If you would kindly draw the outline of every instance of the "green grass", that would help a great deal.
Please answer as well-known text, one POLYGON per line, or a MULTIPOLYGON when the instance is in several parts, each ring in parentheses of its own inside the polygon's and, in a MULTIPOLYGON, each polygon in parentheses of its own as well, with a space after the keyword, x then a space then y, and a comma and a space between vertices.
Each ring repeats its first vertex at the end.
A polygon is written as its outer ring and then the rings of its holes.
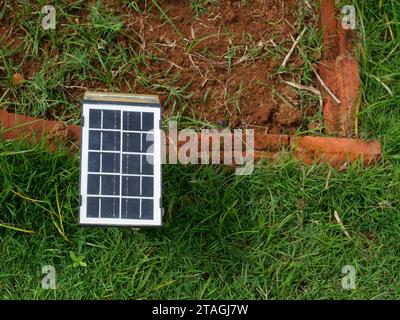
MULTIPOLYGON (((0 299, 100 298, 111 299, 167 298, 230 299, 398 299, 400 290, 399 262, 400 224, 400 142, 399 81, 400 59, 395 50, 400 38, 396 17, 400 16, 399 1, 374 1, 356 0, 360 21, 359 27, 362 46, 360 52, 363 86, 363 103, 360 115, 361 132, 364 137, 381 139, 384 149, 383 161, 369 169, 357 164, 340 173, 325 166, 303 166, 292 160, 258 166, 252 175, 240 177, 225 167, 164 166, 164 201, 166 210, 163 228, 143 230, 77 227, 79 155, 69 155, 62 147, 55 153, 49 152, 44 145, 33 146, 20 142, 0 142, 0 299), (57 272, 57 290, 43 290, 41 286, 43 265, 53 265, 57 272), (346 291, 341 288, 342 268, 352 264, 357 270, 356 290, 346 291), (336 210, 351 238, 346 237, 333 216, 336 210), (385 82, 392 92, 392 97, 376 78, 385 82), (87 266, 76 263, 80 258, 87 266)), ((73 56, 77 59, 67 59, 67 66, 82 72, 81 77, 87 77, 91 65, 76 47, 73 56)), ((88 32, 88 37, 106 37, 111 29, 88 32)), ((26 105, 34 105, 32 96, 26 95, 26 105)), ((91 47, 82 50, 104 50, 91 47)), ((106 76, 102 71, 97 77, 106 76)), ((59 101, 66 101, 62 94, 59 101)))
POLYGON ((399 107, 400 101, 400 56, 396 54, 399 43, 400 34, 397 30, 400 22, 397 17, 400 15, 400 2, 397 0, 385 0, 381 1, 371 1, 367 4, 359 0, 358 9, 361 19, 359 23, 361 38, 360 61, 362 72, 363 100, 364 104, 360 114, 361 123, 363 124, 362 131, 367 138, 379 138, 383 143, 385 154, 388 158, 395 159, 400 159, 400 111, 399 107), (387 84, 393 94, 391 96, 381 83, 387 84), (382 2, 382 6, 378 5, 382 2))
POLYGON ((18 152, 33 148, 21 143, 2 143, 1 169, 1 202, 2 222, 35 232, 32 234, 1 228, 1 241, 0 292, 2 298, 183 298, 237 299, 290 298, 350 298, 397 297, 399 280, 398 270, 399 214, 400 170, 389 163, 367 170, 355 165, 343 174, 333 171, 328 176, 328 168, 319 166, 303 167, 292 161, 258 167, 252 176, 239 178, 226 168, 166 166, 164 176, 164 191, 166 210, 164 227, 156 230, 141 230, 106 228, 89 228, 77 226, 78 172, 79 160, 60 151, 53 154, 39 146, 25 154, 6 155, 7 150, 18 152), (357 290, 349 292, 340 288, 341 268, 348 264, 354 265, 358 273, 357 290), (57 272, 57 291, 41 290, 41 268, 45 265, 54 265, 57 272), (334 210, 339 213, 352 239, 346 238, 333 218, 334 210), (70 251, 83 256, 87 267, 73 267, 70 251), (68 241, 57 231, 62 226, 68 241))

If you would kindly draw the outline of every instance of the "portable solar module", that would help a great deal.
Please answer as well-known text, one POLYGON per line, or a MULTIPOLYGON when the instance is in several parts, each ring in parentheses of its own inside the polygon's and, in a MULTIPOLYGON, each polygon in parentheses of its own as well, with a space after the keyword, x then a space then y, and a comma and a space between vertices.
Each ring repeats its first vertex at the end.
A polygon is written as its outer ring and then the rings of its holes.
POLYGON ((80 201, 79 220, 80 224, 119 226, 160 226, 162 222, 161 193, 161 109, 158 97, 143 95, 119 94, 87 92, 83 102, 81 132, 81 148, 80 201))

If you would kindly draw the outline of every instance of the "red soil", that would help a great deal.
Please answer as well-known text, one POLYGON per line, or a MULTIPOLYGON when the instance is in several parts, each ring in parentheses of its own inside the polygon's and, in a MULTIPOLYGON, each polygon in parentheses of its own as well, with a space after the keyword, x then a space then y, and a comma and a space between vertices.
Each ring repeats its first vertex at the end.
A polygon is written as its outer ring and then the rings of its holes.
POLYGON ((343 137, 347 137, 351 136, 354 130, 354 119, 356 111, 356 107, 360 93, 360 80, 358 62, 355 57, 353 44, 354 38, 354 32, 351 30, 346 30, 342 27, 340 19, 337 19, 337 11, 334 0, 322 0, 321 13, 320 17, 321 21, 321 26, 324 32, 324 53, 323 60, 320 65, 319 71, 325 83, 341 102, 339 105, 327 92, 323 90, 324 98, 324 105, 323 109, 326 131, 343 137))
MULTIPOLYGON (((187 86, 184 100, 179 103, 184 106, 183 115, 216 124, 228 125, 232 128, 243 127, 254 127, 263 132, 284 133, 293 133, 309 117, 295 90, 285 84, 282 80, 293 80, 291 75, 275 75, 285 54, 274 54, 275 47, 282 45, 288 49, 293 44, 292 37, 297 37, 296 12, 299 4, 297 0, 277 0, 259 1, 254 0, 246 6, 240 1, 221 1, 219 6, 210 5, 207 12, 195 17, 189 1, 178 1, 166 0, 161 2, 162 9, 166 12, 179 32, 175 30, 162 16, 157 8, 143 14, 127 8, 123 1, 102 1, 108 8, 126 16, 124 26, 124 34, 120 34, 117 40, 122 46, 132 46, 136 52, 142 52, 157 57, 157 61, 148 61, 148 66, 139 71, 146 77, 152 77, 159 88, 146 88, 137 81, 139 76, 134 69, 114 84, 120 92, 127 92, 159 94, 164 108, 165 115, 175 115, 174 100, 168 100, 168 90, 162 87, 175 78, 174 87, 179 90, 187 86), (274 90, 286 99, 297 111, 290 110, 273 92, 274 90), (263 58, 252 59, 249 54, 250 50, 258 50, 264 54, 263 58), (229 50, 236 50, 235 56, 230 63, 227 55, 229 50)), ((80 80, 74 78, 63 88, 70 102, 79 104, 85 90, 107 90, 107 84, 92 79, 80 80)), ((40 62, 25 60, 22 52, 12 57, 14 66, 20 64, 22 76, 27 80, 32 79, 41 67, 40 62)), ((4 28, 5 42, 15 41, 17 47, 23 48, 20 31, 14 30, 9 20, 10 26, 4 28)), ((61 54, 57 48, 52 50, 48 39, 40 42, 40 48, 53 58, 61 54)), ((303 64, 300 54, 295 50, 289 63, 298 67, 303 64)), ((79 23, 85 23, 87 19, 87 11, 80 13, 79 23)), ((50 119, 63 111, 59 109, 47 114, 50 119)), ((150 1, 138 2, 143 7, 152 5, 150 1)), ((311 105, 312 114, 317 110, 311 105)))
MULTIPOLYGON (((232 40, 236 44, 241 44, 243 32, 251 32, 256 42, 265 46, 271 33, 276 32, 276 39, 284 40, 290 32, 295 36, 293 9, 297 1, 271 1, 265 4, 242 7, 236 2, 224 2, 220 8, 213 8, 209 16, 202 16, 194 21, 184 18, 192 15, 187 5, 170 2, 164 7, 174 13, 174 17, 182 17, 174 20, 186 39, 191 39, 194 32, 196 39, 213 35, 195 46, 192 51, 183 50, 180 37, 166 23, 160 24, 159 17, 155 12, 147 16, 132 15, 127 26, 137 40, 143 36, 150 41, 154 40, 165 45, 162 63, 151 65, 149 72, 161 73, 170 67, 179 69, 181 77, 177 82, 177 86, 192 82, 190 90, 192 97, 186 99, 188 106, 187 112, 191 112, 197 117, 212 122, 228 121, 231 127, 258 125, 267 129, 271 134, 255 134, 256 160, 268 156, 275 156, 282 147, 290 147, 296 156, 309 163, 320 160, 339 167, 348 160, 353 161, 360 158, 367 164, 380 158, 380 143, 376 141, 368 142, 353 139, 312 137, 295 137, 279 134, 285 131, 293 132, 305 115, 312 115, 315 109, 309 106, 303 114, 296 107, 298 98, 277 80, 267 76, 279 65, 279 61, 266 61, 261 59, 253 61, 234 61, 231 67, 227 66, 223 55, 232 40), (231 96, 236 94, 241 81, 247 88, 236 97, 240 102, 240 113, 224 97, 223 92, 231 96), (284 103, 273 98, 271 87, 279 88, 289 103, 284 103), (265 17, 273 17, 285 17, 287 22, 270 25, 265 22, 265 17), (198 101, 208 91, 210 100, 205 104, 198 101), (231 40, 223 36, 221 30, 233 32, 231 40), (213 59, 204 57, 203 53, 206 48, 211 52, 213 59)), ((324 29, 324 59, 319 69, 324 82, 341 100, 341 104, 336 104, 328 94, 324 91, 324 116, 328 131, 344 136, 349 135, 352 130, 355 105, 359 90, 358 65, 352 50, 352 34, 338 27, 338 22, 334 17, 333 0, 322 0, 325 4, 321 12, 321 19, 324 29)), ((28 136, 32 139, 36 139, 45 133, 50 143, 56 139, 80 138, 79 126, 62 127, 58 122, 41 120, 11 114, 0 110, 0 117, 4 127, 9 129, 3 133, 6 138, 20 138, 28 136), (29 122, 16 129, 10 129, 25 122, 29 122)), ((3 28, 0 38, 4 43, 4 34, 10 34, 3 28)), ((295 53, 292 58, 295 63, 302 63, 295 53)), ((146 89, 138 88, 136 92, 150 92, 146 89)), ((137 75, 132 74, 128 81, 133 81, 137 75)), ((145 50, 156 50, 152 46, 145 50)), ((165 112, 171 111, 169 104, 165 112)), ((165 99, 165 93, 159 92, 165 99)), ((123 37, 119 41, 127 41, 123 37)))

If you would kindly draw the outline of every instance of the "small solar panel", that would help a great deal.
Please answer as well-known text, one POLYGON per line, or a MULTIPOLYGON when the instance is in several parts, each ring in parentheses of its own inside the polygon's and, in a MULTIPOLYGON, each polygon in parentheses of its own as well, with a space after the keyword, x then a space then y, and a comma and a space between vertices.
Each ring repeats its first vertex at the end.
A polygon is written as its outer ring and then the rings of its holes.
POLYGON ((161 108, 157 96, 86 92, 82 108, 81 143, 80 205, 79 216, 79 224, 119 226, 160 226, 162 222, 161 193, 161 108))

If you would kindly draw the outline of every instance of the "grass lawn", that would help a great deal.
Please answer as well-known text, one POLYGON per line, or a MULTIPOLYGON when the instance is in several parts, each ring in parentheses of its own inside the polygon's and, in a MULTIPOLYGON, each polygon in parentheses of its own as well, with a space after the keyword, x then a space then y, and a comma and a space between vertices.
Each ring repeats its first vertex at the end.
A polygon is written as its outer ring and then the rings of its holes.
MULTIPOLYGON (((400 58, 398 54, 400 35, 400 2, 396 0, 356 0, 360 38, 359 54, 362 76, 363 101, 359 116, 363 138, 380 138, 384 152, 382 162, 368 169, 357 163, 341 172, 322 165, 306 166, 289 159, 273 164, 259 164, 251 176, 235 176, 228 168, 213 166, 197 166, 164 165, 163 187, 165 208, 164 225, 161 229, 144 229, 90 228, 77 226, 79 159, 77 154, 70 156, 62 146, 53 154, 42 145, 33 146, 23 142, 7 142, 0 139, 0 299, 9 299, 252 299, 398 299, 400 290, 399 258, 400 248, 400 98, 400 58), (54 266, 57 273, 57 290, 42 290, 42 268, 45 264, 54 266), (347 264, 356 268, 356 290, 345 290, 341 288, 342 269, 347 264), (333 216, 337 211, 350 237, 346 236, 333 216), (83 260, 84 264, 74 264, 76 258, 83 260)), ((77 110, 75 97, 68 97, 60 89, 67 73, 112 85, 114 78, 102 78, 110 72, 95 75, 97 68, 86 62, 84 50, 96 50, 92 48, 79 48, 79 42, 70 60, 67 55, 62 75, 51 64, 42 66, 41 72, 22 94, 18 90, 11 92, 16 100, 15 109, 28 114, 49 115, 49 98, 65 121, 73 124, 77 110), (49 71, 53 77, 45 76, 49 71)), ((115 27, 105 31, 96 28, 102 21, 92 21, 81 33, 82 37, 106 38, 120 31, 117 17, 107 16, 108 24, 115 27)), ((10 49, 0 49, 0 61, 7 72, 15 71, 6 56, 16 54, 10 49)), ((32 24, 29 52, 35 56, 39 39, 32 24)), ((102 53, 99 64, 107 68, 114 62, 123 70, 125 61, 102 61, 106 57, 111 57, 113 53, 102 53)), ((193 1, 194 11, 201 10, 202 1, 193 1)), ((3 92, 7 90, 7 79, 1 79, 3 92)), ((115 46, 122 57, 126 51, 123 47, 115 46)), ((51 62, 55 57, 47 57, 45 61, 51 62)))

